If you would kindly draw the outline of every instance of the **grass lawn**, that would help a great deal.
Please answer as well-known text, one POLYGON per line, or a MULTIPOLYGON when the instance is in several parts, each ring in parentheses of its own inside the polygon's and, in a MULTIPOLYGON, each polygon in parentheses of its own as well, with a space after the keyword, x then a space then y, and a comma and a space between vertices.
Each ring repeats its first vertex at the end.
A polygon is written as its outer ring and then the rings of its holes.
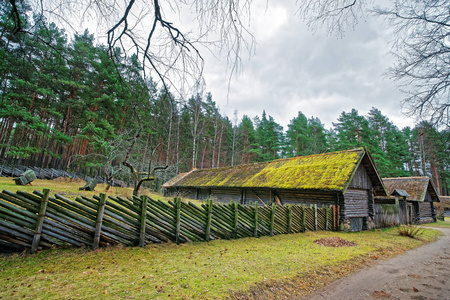
MULTIPOLYGON (((22 185, 16 185, 11 177, 0 177, 0 191, 7 190, 13 192, 20 190, 31 193, 35 190, 41 191, 45 188, 50 189, 50 195, 52 196, 56 193, 60 194, 70 199, 73 199, 81 195, 88 197, 91 197, 100 193, 105 193, 109 196, 131 197, 133 192, 133 188, 112 187, 106 192, 106 184, 101 183, 96 185, 95 191, 79 191, 79 187, 85 186, 85 181, 79 179, 75 180, 71 180, 67 178, 60 178, 52 180, 45 180, 37 179, 32 182, 32 186, 30 185, 20 186, 22 185)), ((146 195, 156 200, 162 200, 164 201, 173 200, 173 198, 166 198, 161 196, 157 193, 151 192, 147 189, 141 189, 140 195, 146 195)), ((190 200, 188 200, 197 204, 202 201, 190 200)))
POLYGON ((450 228, 450 217, 445 217, 444 219, 445 221, 438 221, 434 223, 430 223, 422 225, 422 226, 427 227, 444 228, 450 228))
MULTIPOLYGON (((94 299, 101 298, 174 299, 267 299, 300 297, 346 274, 382 259, 391 257, 435 239, 441 233, 427 228, 418 240, 399 236, 396 228, 355 233, 333 232, 310 232, 297 234, 235 240, 218 240, 206 243, 148 245, 144 248, 134 247, 111 247, 94 251, 79 248, 46 250, 34 255, 20 254, 0 257, 0 299, 94 299), (317 239, 335 236, 357 243, 356 247, 331 248, 313 243, 317 239)), ((85 183, 66 180, 35 180, 32 186, 16 186, 11 178, 0 178, 0 190, 6 189, 14 192, 19 189, 30 192, 36 189, 50 188, 52 194, 59 193, 69 198, 82 194, 88 196, 105 191, 105 185, 99 184, 94 192, 77 191, 85 183)), ((128 197, 133 189, 111 188, 107 195, 128 197)), ((450 227, 450 221, 434 223, 429 226, 450 227)), ((155 194, 150 194, 151 198, 164 199, 155 194)))
POLYGON ((0 299, 30 298, 35 299, 73 299, 112 298, 157 299, 219 299, 228 297, 238 299, 267 299, 302 296, 319 287, 377 260, 391 257, 435 239, 440 234, 437 230, 427 229, 418 240, 399 236, 395 228, 384 230, 378 230, 355 233, 331 232, 310 232, 297 234, 235 240, 218 240, 207 243, 149 245, 144 248, 134 247, 116 247, 104 248, 94 252, 87 249, 57 249, 44 251, 34 255, 25 254, 0 257, 0 299), (331 248, 313 243, 318 238, 337 236, 356 243, 356 247, 331 248))

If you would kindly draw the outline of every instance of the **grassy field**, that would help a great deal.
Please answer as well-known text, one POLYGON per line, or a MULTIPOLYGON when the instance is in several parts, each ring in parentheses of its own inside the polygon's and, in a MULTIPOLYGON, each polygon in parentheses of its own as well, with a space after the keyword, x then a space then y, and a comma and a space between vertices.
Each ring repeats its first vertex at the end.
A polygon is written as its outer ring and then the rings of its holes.
POLYGON ((445 221, 439 221, 439 220, 435 223, 425 224, 421 226, 427 227, 442 228, 450 228, 450 217, 445 217, 445 221))
MULTIPOLYGON (((100 298, 177 299, 268 299, 300 297, 340 277, 379 260, 391 257, 435 239, 440 232, 427 228, 418 240, 399 236, 396 228, 386 229, 354 233, 332 232, 310 232, 297 234, 235 240, 218 240, 206 243, 148 245, 144 248, 134 247, 111 247, 94 251, 79 248, 46 250, 34 255, 20 254, 9 256, 0 256, 0 299, 93 299, 100 298), (354 243, 358 246, 334 248, 319 245, 313 242, 320 238, 337 236, 354 243)), ((36 180, 32 186, 15 186, 11 179, 0 178, 0 188, 15 191, 19 189, 28 191, 50 188, 53 193, 58 192, 70 198, 81 193, 77 190, 84 182, 63 182, 36 180)), ((114 189, 108 195, 131 196, 131 189, 114 189)), ((104 191, 104 186, 99 185, 94 192, 81 192, 88 196, 104 191)), ((450 227, 450 219, 430 226, 450 227)))
MULTIPOLYGON (((5 189, 15 193, 18 190, 26 191, 31 193, 35 190, 42 191, 42 189, 46 188, 50 189, 50 194, 52 195, 56 193, 60 194, 70 199, 72 199, 80 195, 91 197, 100 193, 105 193, 110 196, 132 197, 133 188, 110 187, 109 191, 106 191, 106 184, 97 184, 95 191, 79 191, 79 187, 85 186, 85 181, 79 179, 73 180, 66 178, 60 178, 52 180, 42 180, 38 179, 33 181, 31 185, 20 186, 15 184, 12 178, 4 177, 0 177, 0 191, 5 189)), ((173 198, 165 198, 156 193, 151 192, 147 189, 141 189, 140 195, 146 195, 151 197, 156 200, 167 200, 173 198)))
POLYGON ((0 299, 16 299, 21 298, 44 299, 141 298, 150 299, 219 299, 229 297, 239 299, 264 299, 306 294, 319 287, 377 260, 391 257, 435 239, 439 232, 427 228, 420 240, 398 236, 395 228, 386 230, 379 230, 356 233, 314 232, 258 238, 248 238, 237 240, 218 240, 206 243, 150 245, 144 248, 120 247, 105 248, 94 252, 87 249, 57 249, 44 251, 35 255, 16 255, 0 258, 0 299), (318 238, 337 236, 356 243, 357 247, 343 247, 337 248, 327 247, 314 243, 318 238))

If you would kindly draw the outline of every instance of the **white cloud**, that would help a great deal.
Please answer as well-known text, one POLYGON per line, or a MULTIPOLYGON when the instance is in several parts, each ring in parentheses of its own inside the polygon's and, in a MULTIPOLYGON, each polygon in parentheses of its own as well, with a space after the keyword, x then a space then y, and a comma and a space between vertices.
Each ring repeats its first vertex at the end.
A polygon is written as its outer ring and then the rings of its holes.
POLYGON ((207 90, 211 91, 222 112, 232 118, 234 110, 238 110, 240 116, 246 114, 253 118, 264 110, 286 129, 288 123, 300 110, 308 117, 319 117, 328 129, 343 111, 348 111, 355 107, 364 116, 373 106, 379 109, 386 115, 400 128, 413 125, 415 121, 406 117, 401 113, 400 102, 402 95, 397 89, 394 83, 382 74, 394 63, 393 57, 389 53, 389 32, 380 20, 371 19, 358 25, 354 31, 349 31, 344 38, 333 37, 320 30, 315 33, 306 30, 306 26, 293 14, 294 8, 293 4, 285 5, 271 1, 267 9, 263 6, 257 8, 252 14, 251 27, 259 44, 256 50, 256 55, 244 61, 242 73, 232 79, 228 98, 228 78, 226 74, 226 64, 207 56, 206 61, 205 77, 207 82, 207 90))

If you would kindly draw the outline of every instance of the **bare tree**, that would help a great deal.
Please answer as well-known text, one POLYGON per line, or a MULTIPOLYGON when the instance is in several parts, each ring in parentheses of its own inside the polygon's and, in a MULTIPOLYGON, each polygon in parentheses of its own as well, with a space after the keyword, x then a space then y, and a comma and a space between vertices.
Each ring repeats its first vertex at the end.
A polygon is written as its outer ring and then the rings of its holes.
POLYGON ((24 22, 27 11, 21 7, 30 7, 32 13, 46 20, 73 32, 88 24, 95 24, 97 29, 106 39, 110 55, 114 55, 116 46, 122 48, 124 53, 135 53, 143 65, 146 72, 150 72, 152 77, 159 78, 165 88, 191 94, 191 88, 198 85, 202 80, 203 60, 200 50, 210 50, 227 58, 232 73, 239 67, 241 52, 246 48, 251 51, 255 44, 254 37, 247 28, 246 18, 250 17, 251 0, 220 0, 216 1, 202 0, 126 0, 122 1, 112 0, 78 0, 74 1, 58 0, 9 0, 9 17, 15 26, 14 33, 24 32, 31 34, 24 22))
POLYGON ((390 69, 393 77, 398 80, 407 96, 402 102, 409 115, 414 115, 429 120, 434 124, 449 127, 450 87, 450 2, 443 0, 414 1, 408 0, 397 0, 392 8, 384 9, 379 8, 375 11, 380 15, 387 17, 395 31, 396 36, 395 51, 398 63, 390 69))
POLYGON ((394 34, 393 50, 398 62, 390 69, 389 73, 393 79, 397 80, 401 89, 406 95, 402 102, 407 115, 429 120, 435 125, 449 128, 450 84, 450 2, 445 0, 404 0, 386 1, 386 7, 374 6, 373 1, 359 0, 307 0, 299 2, 299 13, 307 20, 310 27, 314 29, 325 25, 330 32, 342 36, 347 28, 355 26, 359 19, 371 14, 385 18, 390 24, 394 34))

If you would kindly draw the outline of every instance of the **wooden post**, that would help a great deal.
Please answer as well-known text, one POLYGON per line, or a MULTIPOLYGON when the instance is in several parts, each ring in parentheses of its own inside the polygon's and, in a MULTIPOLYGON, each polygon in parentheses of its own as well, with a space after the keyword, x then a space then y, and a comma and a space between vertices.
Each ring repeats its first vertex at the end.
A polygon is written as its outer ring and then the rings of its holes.
POLYGON ((207 206, 207 218, 206 229, 206 233, 205 240, 208 241, 210 240, 210 232, 211 224, 212 208, 213 208, 212 204, 212 200, 207 200, 206 204, 207 206))
POLYGON ((255 200, 254 207, 254 237, 258 237, 258 206, 256 201, 255 200))
POLYGON ((176 243, 179 244, 180 229, 181 223, 181 200, 180 198, 176 198, 175 200, 176 208, 176 243))
POLYGON ((340 231, 340 206, 338 205, 336 209, 337 214, 336 215, 337 226, 336 231, 340 231))
POLYGON ((317 210, 317 206, 318 205, 314 204, 314 219, 315 227, 315 231, 317 231, 318 225, 317 210))
POLYGON ((145 245, 145 237, 146 219, 147 209, 148 197, 146 196, 141 196, 142 203, 141 210, 141 216, 140 223, 141 221, 140 228, 140 238, 139 245, 140 247, 144 247, 145 245))
POLYGON ((288 216, 287 224, 288 222, 287 227, 287 231, 289 235, 291 232, 292 215, 292 209, 291 205, 288 205, 287 207, 288 213, 287 218, 288 216))
POLYGON ((96 224, 94 237, 93 246, 93 250, 97 250, 99 246, 100 243, 101 233, 102 222, 106 203, 106 194, 102 193, 100 193, 100 199, 98 208, 96 224))
POLYGON ((333 231, 337 230, 336 229, 336 207, 334 204, 331 208, 333 209, 333 231))
POLYGON ((327 232, 328 228, 328 220, 329 208, 327 207, 325 207, 325 229, 327 232))
POLYGON ((303 232, 306 232, 306 214, 305 216, 306 212, 305 208, 302 204, 301 208, 302 206, 302 226, 303 232))
POLYGON ((236 238, 237 238, 238 219, 238 203, 236 202, 232 202, 233 207, 234 205, 234 210, 233 227, 233 237, 236 238))
POLYGON ((50 190, 48 189, 43 189, 43 195, 41 199, 41 205, 39 211, 39 213, 36 226, 31 248, 31 253, 36 253, 37 250, 39 245, 42 233, 44 219, 48 202, 48 199, 50 190))
POLYGON ((274 221, 276 205, 275 203, 272 203, 271 213, 270 224, 270 236, 273 236, 274 226, 274 221))

